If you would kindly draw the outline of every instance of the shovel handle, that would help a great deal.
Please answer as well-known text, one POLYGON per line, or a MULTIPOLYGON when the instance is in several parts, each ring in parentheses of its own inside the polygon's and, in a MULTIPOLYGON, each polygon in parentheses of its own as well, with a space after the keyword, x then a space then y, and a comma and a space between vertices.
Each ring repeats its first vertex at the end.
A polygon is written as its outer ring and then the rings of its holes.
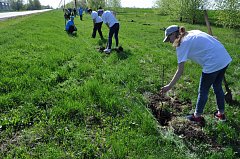
POLYGON ((224 74, 224 79, 223 80, 225 87, 225 88, 227 92, 231 92, 230 87, 229 89, 228 84, 226 80, 225 76, 224 74))
POLYGON ((210 24, 208 18, 207 10, 204 10, 204 16, 207 27, 208 31, 208 34, 213 36, 210 24))
MULTIPOLYGON (((207 10, 204 10, 204 16, 208 31, 208 34, 212 36, 213 36, 210 24, 208 18, 207 10)), ((227 93, 231 96, 232 96, 231 93, 231 91, 229 87, 228 88, 228 84, 226 80, 225 76, 224 74, 224 79, 223 80, 225 87, 227 93)))

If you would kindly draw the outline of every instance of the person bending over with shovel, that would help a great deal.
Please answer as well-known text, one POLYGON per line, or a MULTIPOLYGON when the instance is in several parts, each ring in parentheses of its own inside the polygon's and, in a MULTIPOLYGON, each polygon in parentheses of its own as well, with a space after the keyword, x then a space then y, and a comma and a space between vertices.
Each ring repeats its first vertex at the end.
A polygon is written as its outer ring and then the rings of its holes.
POLYGON ((92 9, 88 9, 88 13, 91 15, 93 22, 93 27, 92 38, 95 38, 96 36, 96 34, 97 30, 99 34, 101 38, 101 39, 105 39, 104 38, 102 34, 102 31, 101 30, 103 21, 101 17, 100 17, 96 11, 92 11, 92 9))
POLYGON ((103 22, 106 24, 109 29, 108 41, 106 49, 103 51, 108 54, 111 52, 112 40, 113 35, 114 35, 116 44, 116 47, 118 47, 119 41, 118 37, 119 29, 119 23, 115 16, 114 12, 112 12, 108 10, 106 11, 104 11, 102 15, 103 22))
POLYGON ((229 64, 232 60, 229 54, 221 43, 217 39, 210 35, 199 30, 186 31, 184 27, 180 27, 176 25, 170 25, 165 31, 165 37, 163 42, 171 42, 176 49, 176 53, 178 62, 178 68, 175 74, 170 82, 166 85, 161 88, 161 92, 165 93, 171 89, 180 78, 184 70, 184 63, 189 59, 199 64, 202 68, 202 74, 200 80, 198 93, 198 97, 194 114, 187 116, 188 120, 201 124, 205 120, 202 116, 204 108, 206 104, 210 87, 212 86, 216 96, 217 106, 217 110, 214 114, 215 118, 223 121, 227 120, 224 114, 225 105, 224 104, 224 93, 222 87, 222 83, 224 76, 224 74, 229 64))

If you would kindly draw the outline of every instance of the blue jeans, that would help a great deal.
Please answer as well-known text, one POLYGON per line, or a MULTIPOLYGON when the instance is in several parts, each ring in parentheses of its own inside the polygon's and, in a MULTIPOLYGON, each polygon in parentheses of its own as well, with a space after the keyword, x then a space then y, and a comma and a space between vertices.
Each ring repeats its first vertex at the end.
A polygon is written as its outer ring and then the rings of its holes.
POLYGON ((208 95, 210 87, 212 86, 215 94, 216 96, 217 106, 217 110, 221 112, 219 113, 224 113, 224 107, 225 109, 224 102, 225 98, 223 89, 222 88, 222 83, 224 76, 226 70, 228 66, 226 66, 226 67, 218 71, 211 73, 203 73, 202 71, 202 77, 201 75, 200 81, 198 93, 198 97, 196 106, 195 113, 197 115, 201 115, 203 112, 205 106, 208 99, 208 95))
POLYGON ((108 47, 107 45, 108 49, 111 49, 112 43, 112 41, 113 33, 115 38, 116 43, 116 47, 118 47, 119 40, 118 39, 119 25, 119 23, 115 23, 112 27, 110 27, 108 38, 108 47))

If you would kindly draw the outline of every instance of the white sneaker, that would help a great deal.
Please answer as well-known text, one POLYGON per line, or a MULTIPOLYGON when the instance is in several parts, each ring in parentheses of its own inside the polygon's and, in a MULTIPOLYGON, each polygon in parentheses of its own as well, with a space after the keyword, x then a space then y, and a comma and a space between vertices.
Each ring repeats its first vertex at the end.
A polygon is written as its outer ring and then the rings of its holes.
POLYGON ((105 49, 104 48, 104 52, 108 54, 111 52, 111 49, 107 49, 109 48, 105 49))

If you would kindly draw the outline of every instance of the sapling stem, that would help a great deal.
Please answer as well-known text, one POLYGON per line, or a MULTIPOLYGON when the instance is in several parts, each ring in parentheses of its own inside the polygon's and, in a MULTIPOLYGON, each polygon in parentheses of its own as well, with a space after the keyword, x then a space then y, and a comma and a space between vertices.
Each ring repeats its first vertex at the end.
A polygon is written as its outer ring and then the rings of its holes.
MULTIPOLYGON (((164 65, 162 65, 162 82, 161 87, 165 86, 164 85, 164 65)), ((162 94, 163 96, 163 91, 162 94)))
MULTIPOLYGON (((161 82, 161 89, 164 85, 164 65, 162 65, 162 73, 161 80, 162 84, 161 82)), ((161 114, 163 106, 163 91, 161 91, 160 98, 161 105, 160 110, 160 114, 161 114)))

